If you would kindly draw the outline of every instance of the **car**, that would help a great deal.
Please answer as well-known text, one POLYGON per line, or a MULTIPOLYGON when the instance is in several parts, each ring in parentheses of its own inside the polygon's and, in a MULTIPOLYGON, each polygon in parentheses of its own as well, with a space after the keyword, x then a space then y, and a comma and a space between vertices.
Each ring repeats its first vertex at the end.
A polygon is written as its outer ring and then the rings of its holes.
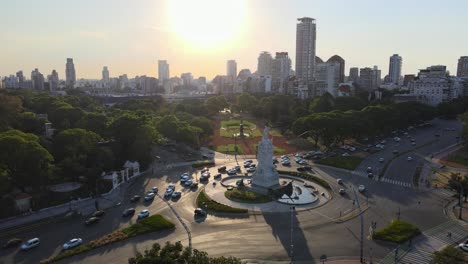
POLYGON ((250 164, 254 161, 252 160, 247 160, 242 163, 245 165, 250 164))
POLYGON ((152 187, 151 191, 156 194, 157 192, 158 194, 158 187, 152 187))
POLYGON ((250 167, 247 169, 248 170, 246 171, 251 173, 256 171, 256 167, 250 167))
POLYGON ((300 160, 299 163, 301 165, 307 165, 308 164, 307 161, 303 160, 300 160))
POLYGON ((168 197, 172 195, 174 191, 173 189, 167 189, 164 195, 166 197, 168 197))
POLYGON ((312 167, 309 165, 304 165, 306 166, 301 166, 306 170, 312 170, 312 167))
POLYGON ((189 177, 191 175, 187 172, 186 172, 182 174, 181 173, 180 178, 181 178, 185 176, 189 177))
POLYGON ((149 216, 149 210, 145 209, 143 210, 138 214, 137 219, 141 219, 145 218, 149 216))
POLYGON ((435 133, 435 137, 440 137, 440 134, 437 133, 436 135, 435 133))
POLYGON ((284 166, 289 166, 290 165, 290 161, 288 160, 283 160, 281 164, 284 166))
POLYGON ((85 221, 85 225, 89 225, 94 224, 99 222, 101 218, 97 217, 92 217, 90 218, 85 221))
POLYGON ((415 139, 413 138, 410 139, 411 142, 415 142, 415 139))
POLYGON ((209 178, 211 174, 210 173, 209 171, 205 172, 200 175, 208 178, 209 178))
POLYGON ((151 192, 149 192, 144 198, 145 201, 149 201, 154 199, 155 198, 155 194, 151 192))
POLYGON ((383 140, 379 142, 381 143, 379 144, 383 144, 382 145, 387 143, 385 142, 387 141, 383 140))
POLYGON ((201 171, 202 173, 205 172, 209 171, 208 167, 204 167, 201 171))
POLYGON ((187 181, 188 179, 189 181, 189 177, 187 176, 183 176, 182 178, 181 176, 180 182, 183 183, 187 181))
POLYGON ((417 144, 414 142, 412 142, 411 145, 414 146, 417 144))
POLYGON ((464 251, 464 252, 468 252, 468 243, 467 243, 468 241, 465 241, 465 243, 462 243, 457 246, 457 248, 458 248, 464 251))
POLYGON ((197 182, 193 182, 190 187, 193 188, 198 188, 198 184, 200 183, 197 182))
POLYGON ((202 159, 207 159, 210 158, 206 155, 202 155, 202 159))
POLYGON ((4 248, 16 247, 22 243, 22 239, 17 238, 13 238, 9 240, 8 239, 7 243, 4 244, 3 247, 4 248))
POLYGON ((302 172, 306 171, 307 170, 303 167, 299 167, 298 166, 297 171, 302 172))
POLYGON ((184 182, 184 186, 187 187, 191 187, 191 186, 193 182, 192 180, 188 180, 184 182))
POLYGON ((196 208, 194 211, 194 214, 196 217, 199 216, 201 217, 206 216, 206 211, 200 208, 196 208))
POLYGON ((367 176, 369 177, 367 178, 373 178, 374 176, 372 172, 369 172, 367 176))
POLYGON ((181 196, 181 192, 180 191, 176 191, 172 193, 171 197, 174 198, 180 198, 181 196))
POLYGON ((92 215, 92 217, 101 217, 105 215, 105 212, 103 211, 95 211, 92 215))
POLYGON ((400 142, 402 140, 398 137, 394 137, 394 141, 396 142, 400 142))
POLYGON ((342 179, 338 178, 337 181, 338 184, 342 184, 343 183, 342 179))
POLYGON ((407 159, 407 161, 412 161, 414 159, 410 156, 408 156, 407 159))
POLYGON ((219 167, 218 170, 217 168, 218 172, 222 172, 226 171, 226 166, 221 166, 223 167, 219 167))
POLYGON ((359 185, 358 188, 359 193, 360 192, 364 192, 365 190, 365 186, 363 185, 359 185))
POLYGON ((352 152, 356 151, 356 148, 354 147, 349 147, 348 150, 352 152))
POLYGON ((176 186, 175 188, 175 185, 171 185, 173 184, 169 185, 168 186, 166 189, 166 190, 170 189, 175 190, 176 186))
POLYGON ((231 169, 227 171, 228 176, 229 175, 233 175, 237 174, 237 171, 232 169, 231 169))
POLYGON ((136 202, 140 200, 141 196, 139 195, 135 195, 129 200, 132 202, 136 202))
POLYGON ((125 217, 133 215, 135 213, 135 209, 133 208, 129 208, 127 209, 122 213, 122 217, 125 217))
POLYGON ((241 169, 241 167, 237 165, 234 167, 232 168, 236 170, 236 171, 240 171, 241 169))
POLYGON ((295 157, 301 157, 303 155, 301 153, 297 153, 296 152, 295 157))
POLYGON ((397 154, 400 152, 397 150, 393 150, 392 153, 396 155, 397 154))
POLYGON ((370 172, 372 172, 372 167, 367 167, 366 171, 369 173, 370 172))
POLYGON ((384 158, 379 158, 379 162, 381 163, 384 162, 384 158))
POLYGON ((247 163, 243 165, 245 167, 243 168, 247 168, 250 167, 251 163, 247 163))
POLYGON ((278 159, 277 159, 273 157, 272 160, 274 165, 275 164, 279 162, 278 159))
POLYGON ((252 163, 250 166, 252 169, 252 167, 255 168, 256 166, 257 165, 252 163))
POLYGON ((37 238, 34 238, 30 239, 21 245, 21 250, 25 250, 23 251, 29 250, 33 248, 38 246, 40 243, 40 239, 36 237, 37 238))
POLYGON ((63 245, 63 250, 66 250, 71 249, 80 245, 84 242, 83 241, 81 238, 74 238, 70 240, 64 244, 63 245))
POLYGON ((339 191, 339 195, 340 194, 342 195, 346 193, 345 189, 340 189, 339 191))
POLYGON ((215 174, 214 178, 217 179, 222 177, 222 174, 220 173, 216 173, 218 174, 215 174))
POLYGON ((341 156, 345 157, 350 156, 350 154, 346 152, 341 155, 341 156))

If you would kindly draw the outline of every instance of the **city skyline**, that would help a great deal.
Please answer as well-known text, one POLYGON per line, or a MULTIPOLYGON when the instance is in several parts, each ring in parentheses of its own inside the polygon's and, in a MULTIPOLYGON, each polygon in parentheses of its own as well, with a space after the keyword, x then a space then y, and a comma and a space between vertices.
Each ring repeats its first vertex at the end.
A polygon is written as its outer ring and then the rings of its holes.
POLYGON ((202 0, 195 6, 184 0, 168 1, 140 1, 136 4, 128 1, 85 1, 78 3, 65 3, 50 0, 38 2, 5 3, 1 37, 2 45, 0 67, 0 76, 7 76, 21 70, 29 72, 36 68, 47 75, 55 69, 63 79, 66 75, 63 63, 66 58, 73 58, 78 78, 100 79, 103 66, 108 66, 113 77, 123 74, 136 75, 158 76, 158 60, 168 60, 173 77, 189 71, 195 76, 206 76, 210 80, 216 76, 225 74, 226 61, 230 59, 236 60, 238 69, 256 70, 258 55, 263 51, 275 52, 284 51, 290 54, 292 65, 295 65, 295 39, 297 18, 307 16, 317 20, 317 40, 316 55, 322 58, 338 55, 346 61, 346 74, 351 66, 362 68, 377 65, 384 73, 388 73, 388 57, 398 53, 404 60, 403 74, 416 74, 419 70, 431 65, 446 65, 451 74, 456 74, 458 59, 468 53, 468 37, 459 33, 458 27, 468 3, 449 1, 441 8, 435 0, 419 3, 396 1, 392 4, 390 12, 382 13, 380 4, 367 1, 361 1, 352 3, 335 1, 294 1, 294 5, 284 9, 281 1, 236 1, 235 5, 228 1, 202 0), (186 20, 192 17, 191 12, 203 17, 193 26, 189 26, 186 20), (233 15, 217 12, 223 8, 234 10, 233 15), (207 26, 202 32, 193 31, 195 27, 207 26), (230 34, 214 34, 221 28, 230 34), (54 11, 53 19, 43 15, 54 11), (138 19, 134 19, 135 14, 139 14, 138 19), (117 12, 119 16, 111 16, 117 12), (85 14, 87 19, 81 19, 85 14))

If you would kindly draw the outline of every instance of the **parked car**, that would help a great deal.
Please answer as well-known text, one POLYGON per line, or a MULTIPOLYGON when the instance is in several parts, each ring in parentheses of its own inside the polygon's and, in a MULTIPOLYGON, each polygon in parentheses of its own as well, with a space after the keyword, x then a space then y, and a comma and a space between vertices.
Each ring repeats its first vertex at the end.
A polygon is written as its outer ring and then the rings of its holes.
POLYGON ((299 167, 298 166, 297 171, 302 172, 306 171, 307 170, 303 167, 299 167))
POLYGON ((181 192, 179 191, 174 192, 172 194, 172 198, 180 198, 181 196, 181 192))
POLYGON ((366 171, 369 173, 370 172, 372 172, 372 167, 367 167, 366 171))
POLYGON ((155 198, 155 194, 151 192, 149 192, 144 198, 145 201, 150 201, 154 199, 155 198))
POLYGON ((152 187, 151 191, 156 194, 157 192, 158 194, 158 187, 152 187))
POLYGON ((241 171, 241 167, 237 165, 234 167, 232 168, 235 169, 237 171, 241 171))
POLYGON ((226 171, 226 166, 223 166, 218 168, 218 172, 222 172, 226 171))
POLYGON ((101 217, 105 215, 105 211, 99 210, 101 211, 95 211, 92 215, 92 217, 101 217))
POLYGON ((71 249, 80 245, 84 242, 83 241, 81 238, 74 238, 70 240, 63 245, 63 250, 66 250, 71 249))
POLYGON ((223 177, 222 176, 222 174, 221 173, 217 173, 214 177, 216 179, 223 177))
POLYGON ((396 155, 397 154, 400 152, 397 150, 393 150, 392 153, 396 155))
POLYGON ((247 172, 253 173, 254 171, 255 173, 256 167, 249 167, 247 170, 247 172))
POLYGON ((133 208, 129 208, 125 210, 122 214, 123 217, 125 217, 129 216, 134 215, 135 211, 135 209, 133 208))
POLYGON ((171 185, 173 184, 169 185, 168 186, 166 189, 170 189, 175 190, 176 186, 175 188, 175 185, 171 185))
POLYGON ((337 181, 338 184, 342 184, 343 183, 342 179, 338 178, 337 181))
POLYGON ((33 248, 38 246, 40 243, 40 239, 36 237, 37 238, 33 238, 27 241, 21 245, 21 250, 25 250, 23 251, 29 250, 33 248))
POLYGON ((463 243, 461 243, 456 247, 458 248, 464 251, 464 252, 468 252, 468 240, 463 243))
POLYGON ((180 182, 183 183, 187 181, 188 179, 189 181, 189 176, 183 176, 182 178, 181 176, 180 182))
POLYGON ((197 182, 193 182, 190 187, 193 188, 197 188, 199 183, 197 182))
POLYGON ((363 185, 359 185, 358 188, 359 193, 360 192, 364 192, 365 190, 365 186, 363 185))
POLYGON ((193 183, 193 181, 192 180, 188 180, 184 182, 184 186, 187 187, 191 187, 193 183))
POLYGON ((136 202, 140 200, 141 196, 139 195, 135 195, 129 200, 132 202, 136 202))
POLYGON ((414 146, 417 144, 414 142, 412 142, 411 145, 414 146))
POLYGON ((384 162, 384 158, 379 158, 379 162, 381 163, 384 162))
POLYGON ((199 216, 201 217, 206 216, 206 211, 200 208, 196 208, 194 211, 195 216, 199 216))
POLYGON ((373 178, 374 176, 372 172, 369 172, 368 174, 368 178, 373 178))
POLYGON ((99 222, 101 218, 97 217, 92 217, 90 218, 85 221, 85 225, 91 225, 99 222))
POLYGON ((172 195, 174 191, 173 189, 167 189, 164 195, 166 197, 168 197, 172 195))
POLYGON ((143 210, 138 214, 137 219, 141 219, 145 218, 149 216, 149 210, 145 209, 143 210))
POLYGON ((345 189, 340 189, 339 191, 339 195, 340 194, 342 195, 346 193, 345 189))
POLYGON ((279 162, 278 159, 277 159, 273 157, 272 160, 273 164, 275 164, 279 162))
POLYGON ((20 245, 22 243, 22 239, 17 238, 13 238, 9 240, 8 239, 7 243, 4 244, 3 247, 4 248, 16 247, 20 245))
POLYGON ((281 164, 284 166, 289 166, 290 165, 290 161, 288 160, 283 160, 281 164))

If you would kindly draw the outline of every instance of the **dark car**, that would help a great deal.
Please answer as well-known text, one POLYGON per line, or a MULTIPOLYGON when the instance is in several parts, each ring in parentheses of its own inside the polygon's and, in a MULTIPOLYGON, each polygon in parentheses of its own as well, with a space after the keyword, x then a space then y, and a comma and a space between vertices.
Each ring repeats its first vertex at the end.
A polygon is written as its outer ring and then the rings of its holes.
POLYGON ((398 154, 400 152, 397 150, 393 150, 393 154, 398 154))
POLYGON ((206 216, 206 211, 200 208, 196 208, 194 212, 195 216, 206 216))
POLYGON ((221 173, 217 173, 214 177, 215 179, 220 178, 222 177, 221 173))
POLYGON ((301 167, 304 168, 306 170, 312 170, 312 167, 310 165, 306 165, 301 167))
POLYGON ((373 178, 374 176, 372 172, 369 172, 368 174, 368 178, 373 178))
POLYGON ((136 202, 140 200, 141 198, 142 197, 138 195, 134 195, 130 200, 132 202, 136 202))
POLYGON ((92 217, 100 217, 104 216, 105 212, 103 211, 95 211, 92 215, 92 217))
POLYGON ((100 221, 100 218, 98 217, 92 217, 88 219, 85 221, 86 226, 87 225, 89 225, 94 224, 100 221))
POLYGON ((198 184, 200 183, 197 182, 193 182, 190 187, 193 188, 198 188, 198 184))
POLYGON ((129 208, 125 210, 122 214, 123 217, 125 217, 129 216, 134 215, 135 211, 135 209, 133 208, 129 208))
POLYGON ((226 166, 223 166, 218 168, 218 172, 222 172, 226 171, 226 166))
POLYGON ((302 172, 306 171, 307 170, 303 167, 299 167, 298 166, 297 171, 302 172))

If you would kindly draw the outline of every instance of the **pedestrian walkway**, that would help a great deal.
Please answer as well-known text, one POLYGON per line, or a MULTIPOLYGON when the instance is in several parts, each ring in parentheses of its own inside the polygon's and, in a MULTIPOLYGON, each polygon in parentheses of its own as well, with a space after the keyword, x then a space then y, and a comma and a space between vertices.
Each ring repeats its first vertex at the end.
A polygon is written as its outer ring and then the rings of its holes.
POLYGON ((414 240, 411 246, 406 244, 396 248, 381 260, 381 264, 391 264, 395 263, 410 264, 426 264, 431 262, 433 252, 437 251, 449 245, 452 245, 468 239, 468 230, 455 221, 450 220, 424 232, 414 240))
MULTIPOLYGON (((383 182, 395 185, 397 185, 408 188, 412 188, 413 187, 412 183, 395 180, 387 178, 380 178, 376 175, 375 174, 373 178, 369 178, 370 180, 383 182)), ((366 172, 362 171, 352 171, 352 174, 355 175, 360 176, 358 177, 368 178, 368 176, 366 172)))

